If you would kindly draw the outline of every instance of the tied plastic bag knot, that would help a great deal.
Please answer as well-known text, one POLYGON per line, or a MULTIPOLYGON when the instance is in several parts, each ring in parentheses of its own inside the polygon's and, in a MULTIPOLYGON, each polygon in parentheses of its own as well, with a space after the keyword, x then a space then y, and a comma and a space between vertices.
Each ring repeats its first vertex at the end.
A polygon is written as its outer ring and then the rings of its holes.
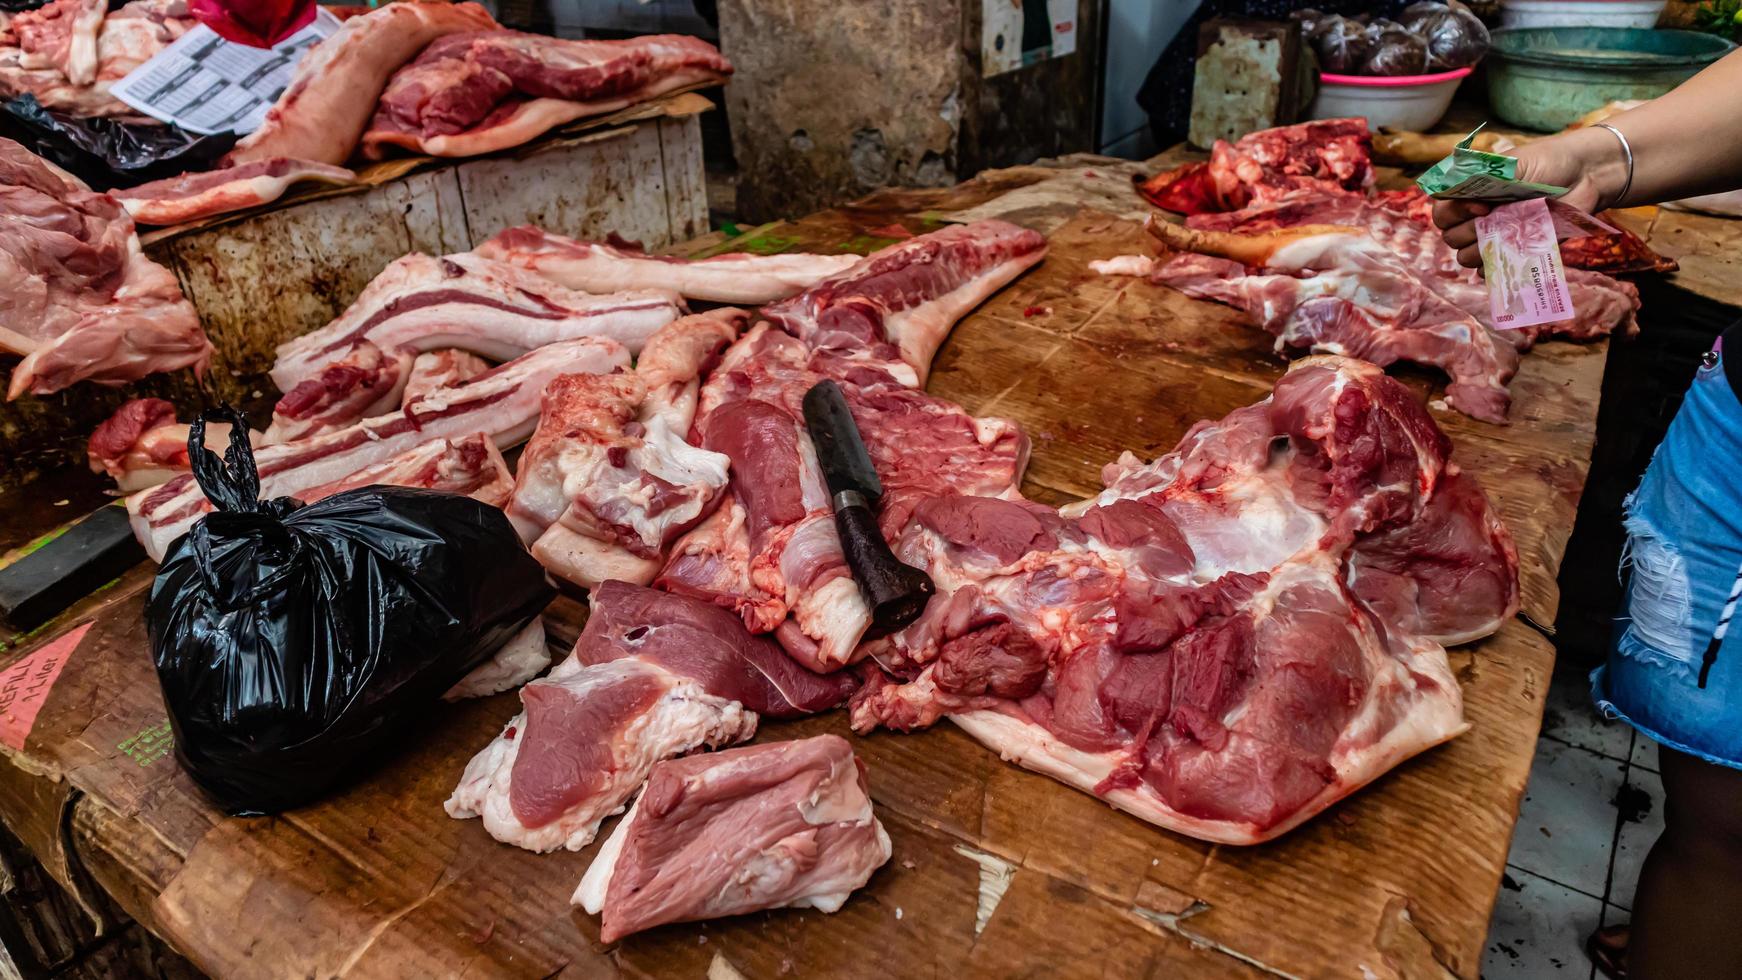
POLYGON ((145 613, 155 665, 172 725, 177 758, 199 786, 233 814, 272 813, 310 802, 381 762, 417 725, 438 710, 442 694, 517 633, 554 598, 554 590, 501 511, 464 495, 377 485, 339 493, 307 506, 291 498, 260 499, 261 483, 242 414, 227 408, 206 413, 191 427, 189 448, 194 477, 216 507, 170 549, 153 584, 145 613), (203 447, 206 421, 230 421, 232 438, 222 458, 203 447))

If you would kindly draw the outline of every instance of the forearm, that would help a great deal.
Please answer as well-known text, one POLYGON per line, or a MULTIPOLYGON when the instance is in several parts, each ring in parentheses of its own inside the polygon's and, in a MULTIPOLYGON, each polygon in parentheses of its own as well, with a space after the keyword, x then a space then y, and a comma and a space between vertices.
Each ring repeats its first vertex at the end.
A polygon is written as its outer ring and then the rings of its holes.
MULTIPOLYGON (((1605 200, 1606 205, 1646 204, 1742 188, 1742 50, 1726 56, 1668 94, 1605 121, 1624 134, 1634 154, 1633 180, 1623 200, 1605 200)), ((1594 166, 1620 176, 1619 182, 1604 182, 1606 198, 1619 192, 1625 180, 1625 157, 1614 134, 1600 128, 1568 134, 1566 138, 1582 141, 1581 154, 1589 154, 1594 166)))

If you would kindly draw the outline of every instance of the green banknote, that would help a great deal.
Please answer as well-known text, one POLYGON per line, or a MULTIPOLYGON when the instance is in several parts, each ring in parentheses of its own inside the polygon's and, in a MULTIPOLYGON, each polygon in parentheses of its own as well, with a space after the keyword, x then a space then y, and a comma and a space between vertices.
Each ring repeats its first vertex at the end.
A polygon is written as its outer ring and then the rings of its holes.
POLYGON ((1432 198, 1470 200, 1504 203, 1558 196, 1566 192, 1567 188, 1518 180, 1516 176, 1517 161, 1514 157, 1474 149, 1471 144, 1480 126, 1455 147, 1453 153, 1431 167, 1417 181, 1418 186, 1432 198))

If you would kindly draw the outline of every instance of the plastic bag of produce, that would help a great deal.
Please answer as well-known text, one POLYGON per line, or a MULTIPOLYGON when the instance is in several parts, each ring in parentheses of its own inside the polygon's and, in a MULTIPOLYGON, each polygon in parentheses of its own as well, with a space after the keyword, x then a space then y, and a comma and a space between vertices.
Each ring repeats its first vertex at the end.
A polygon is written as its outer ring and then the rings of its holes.
POLYGON ((123 188, 184 173, 208 169, 237 142, 234 134, 199 136, 173 126, 157 124, 130 124, 107 118, 79 118, 46 109, 28 92, 5 102, 0 132, 14 131, 18 139, 38 154, 76 175, 95 190, 123 188))
POLYGON ((312 801, 380 763, 408 732, 435 713, 442 694, 528 623, 554 596, 541 567, 528 555, 503 512, 466 496, 380 485, 344 492, 307 506, 288 498, 258 500, 258 478, 241 413, 230 410, 207 415, 233 423, 231 443, 222 460, 204 447, 205 416, 191 427, 189 447, 194 475, 216 508, 170 549, 153 584, 146 613, 152 651, 173 730, 176 755, 195 782, 231 813, 273 813, 312 801))
POLYGON ((1397 23, 1387 20, 1375 20, 1365 28, 1372 47, 1358 74, 1378 76, 1400 76, 1423 74, 1427 63, 1427 44, 1422 38, 1410 32, 1397 23))
POLYGON ((1353 74, 1359 72, 1368 59, 1374 47, 1374 40, 1366 26, 1352 19, 1335 15, 1319 18, 1315 23, 1311 41, 1323 71, 1335 74, 1353 74))
POLYGON ((1427 49, 1426 71, 1441 72, 1474 65, 1487 53, 1490 45, 1490 35, 1485 25, 1468 7, 1456 2, 1449 4, 1426 0, 1405 8, 1398 21, 1412 33, 1424 39, 1427 49))

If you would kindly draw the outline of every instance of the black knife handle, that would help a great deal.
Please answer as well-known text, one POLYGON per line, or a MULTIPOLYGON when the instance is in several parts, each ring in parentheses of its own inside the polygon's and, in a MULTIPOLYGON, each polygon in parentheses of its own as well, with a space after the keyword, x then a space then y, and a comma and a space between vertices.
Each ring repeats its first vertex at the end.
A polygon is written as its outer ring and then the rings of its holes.
POLYGON ((865 635, 865 639, 874 639, 900 630, 918 618, 936 589, 928 573, 900 561, 889 548, 871 511, 865 506, 847 506, 834 511, 837 528, 847 562, 871 611, 871 624, 865 635))

